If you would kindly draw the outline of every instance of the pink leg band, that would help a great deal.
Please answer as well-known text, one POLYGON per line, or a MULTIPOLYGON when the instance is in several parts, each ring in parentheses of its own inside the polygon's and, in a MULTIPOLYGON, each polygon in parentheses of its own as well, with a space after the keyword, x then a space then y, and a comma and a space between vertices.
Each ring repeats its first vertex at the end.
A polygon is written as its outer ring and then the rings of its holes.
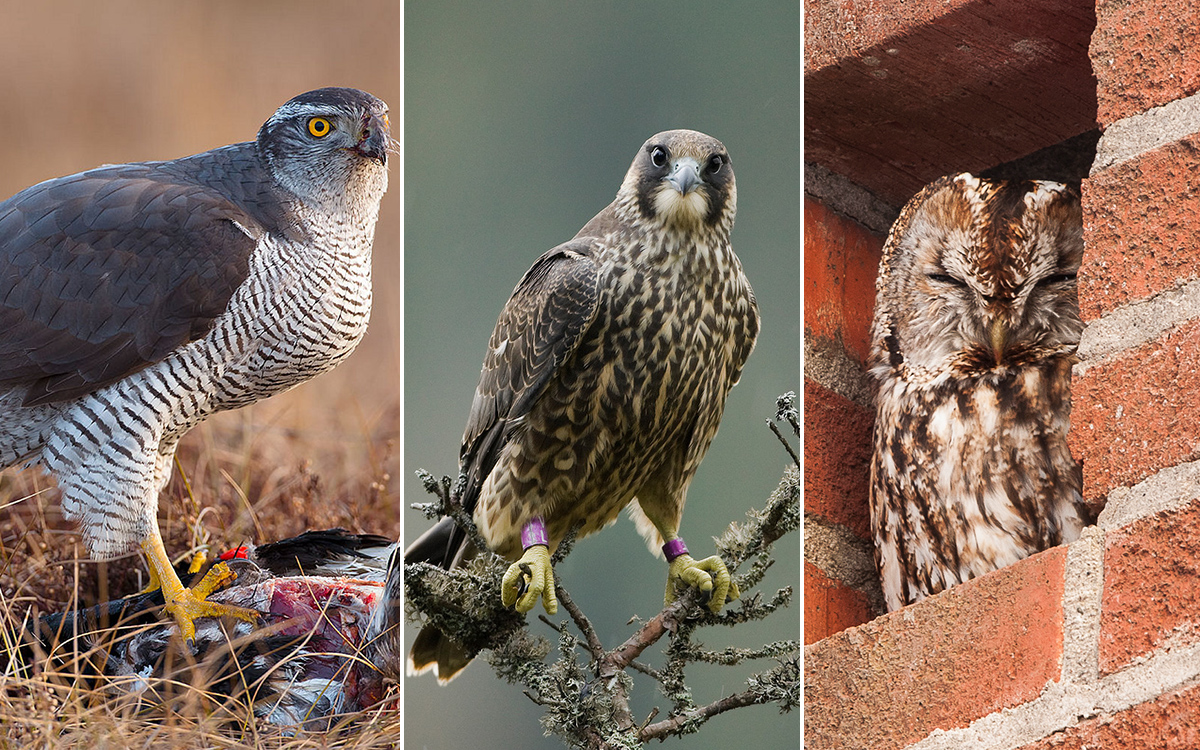
POLYGON ((688 554, 688 550, 682 538, 675 538, 665 543, 662 547, 663 552, 668 562, 671 562, 681 555, 688 554))
POLYGON ((548 547, 548 540, 543 518, 535 516, 528 521, 523 527, 521 533, 521 542, 524 549, 540 544, 548 547))

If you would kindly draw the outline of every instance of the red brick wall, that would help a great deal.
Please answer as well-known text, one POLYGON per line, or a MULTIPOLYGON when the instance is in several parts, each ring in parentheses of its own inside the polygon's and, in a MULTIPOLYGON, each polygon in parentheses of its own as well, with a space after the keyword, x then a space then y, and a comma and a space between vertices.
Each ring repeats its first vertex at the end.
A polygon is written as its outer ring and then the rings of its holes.
MULTIPOLYGON (((1080 274, 1081 308, 1087 323, 1073 380, 1072 450, 1084 463, 1085 497, 1102 512, 1097 525, 1069 547, 1053 549, 892 614, 842 630, 854 601, 815 566, 807 566, 806 615, 818 619, 811 632, 806 619, 805 743, 806 748, 1200 748, 1200 348, 1200 6, 1185 0, 1125 0, 1096 3, 1088 59, 1098 124, 1105 130, 1091 174, 1083 183, 1086 255, 1080 274)), ((806 495, 806 521, 831 520, 855 534, 861 533, 859 455, 852 449, 870 412, 852 398, 817 383, 806 387, 806 495)), ((819 8, 824 31, 839 24, 881 35, 848 45, 846 33, 820 50, 820 34, 806 30, 806 81, 850 69, 878 49, 909 53, 905 42, 941 33, 946 49, 974 44, 963 32, 962 14, 984 14, 1005 3, 957 2, 944 13, 897 14, 887 24, 868 18, 857 24, 853 14, 886 13, 886 3, 806 0, 806 9, 819 8)), ((806 357, 815 351, 832 360, 835 342, 855 362, 858 324, 847 312, 850 269, 843 248, 853 247, 864 233, 830 213, 806 210, 806 296, 806 357)), ((855 171, 859 159, 806 149, 806 157, 862 186, 870 182, 855 171)), ((888 151, 885 133, 876 132, 871 158, 902 164, 939 164, 937 154, 921 153, 919 160, 888 151)), ((956 76, 954 56, 917 48, 928 59, 910 64, 932 75, 956 76)), ((1087 16, 1080 3, 1032 1, 1027 19, 1054 7, 1068 20, 1087 16)), ((1017 101, 1030 84, 1020 76, 990 82, 1001 101, 1017 101)), ((1047 72, 1061 81, 1038 81, 1037 87, 1078 85, 1077 69, 1047 72)), ((971 112, 944 110, 948 128, 973 126, 971 112)), ((841 125, 832 120, 818 124, 823 143, 839 143, 841 125)), ((1026 21, 1027 35, 1070 36, 1026 21)), ((993 48, 992 71, 1015 59, 993 48)), ((951 150, 941 162, 945 172, 960 169, 951 150)), ((1053 114, 1055 101, 1040 99, 1030 104, 1053 114)), ((812 130, 810 94, 806 84, 806 131, 812 130)), ((1061 123, 1046 128, 1060 134, 1076 125, 1061 123)), ((1066 107, 1061 117, 1076 118, 1076 108, 1066 107)), ((904 131, 903 115, 890 126, 904 131)))
POLYGON ((1098 86, 1098 121, 1105 126, 1122 119, 1195 93, 1200 89, 1200 6, 1191 0, 1097 0, 1097 23, 1090 50, 1098 86))
POLYGON ((1047 683, 1061 678, 1063 620, 1061 607, 1066 550, 1059 548, 1014 565, 1006 575, 990 575, 951 589, 945 594, 833 636, 806 651, 805 717, 809 747, 899 749, 925 737, 934 729, 966 725, 976 718, 1035 699, 1047 683))
POLYGON ((805 199, 804 288, 806 357, 804 389, 804 506, 807 520, 804 612, 806 644, 873 618, 872 593, 854 589, 854 581, 843 581, 827 556, 813 552, 825 532, 857 539, 855 570, 873 566, 868 509, 868 484, 872 415, 863 368, 868 350, 868 335, 874 302, 874 282, 883 240, 815 201, 805 199))
POLYGON ((1116 673, 1168 643, 1197 642, 1200 623, 1200 501, 1195 500, 1176 510, 1164 510, 1108 533, 1105 540, 1104 577, 1099 648, 1099 666, 1101 675, 1116 673))
POLYGON ((844 175, 896 207, 954 164, 954 171, 979 170, 1017 158, 1095 127, 1096 86, 1085 56, 1095 17, 1092 3, 1068 0, 805 0, 804 158, 844 175))

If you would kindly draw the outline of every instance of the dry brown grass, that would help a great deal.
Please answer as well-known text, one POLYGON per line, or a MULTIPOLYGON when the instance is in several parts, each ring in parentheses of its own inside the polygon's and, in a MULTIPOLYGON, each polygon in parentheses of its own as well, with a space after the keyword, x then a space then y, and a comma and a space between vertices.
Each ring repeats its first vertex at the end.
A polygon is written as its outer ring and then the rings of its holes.
MULTIPOLYGON (((374 748, 398 745, 401 734, 400 712, 380 710, 335 722, 331 731, 288 733, 255 718, 246 700, 209 693, 204 684, 175 683, 164 703, 149 703, 143 698, 85 678, 96 651, 69 658, 52 658, 16 649, 23 622, 37 614, 88 606, 136 592, 145 582, 146 564, 137 556, 99 563, 88 559, 77 532, 62 517, 54 483, 35 470, 0 474, 0 666, 0 747, 164 747, 219 748, 245 746, 374 748)), ((397 537, 400 529, 395 447, 399 429, 398 397, 366 412, 342 385, 316 383, 311 393, 298 393, 210 420, 189 434, 180 447, 176 471, 160 503, 160 524, 169 552, 179 558, 205 546, 217 552, 243 543, 276 540, 313 528, 341 527, 397 537)))

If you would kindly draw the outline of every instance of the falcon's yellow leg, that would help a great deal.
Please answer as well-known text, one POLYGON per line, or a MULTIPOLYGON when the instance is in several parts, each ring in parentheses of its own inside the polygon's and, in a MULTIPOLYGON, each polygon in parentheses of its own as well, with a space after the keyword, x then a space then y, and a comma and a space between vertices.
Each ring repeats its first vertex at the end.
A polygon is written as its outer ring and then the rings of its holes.
POLYGON ((230 616, 250 622, 255 622, 260 614, 253 610, 219 603, 206 601, 209 595, 237 577, 224 562, 216 565, 190 590, 183 586, 171 563, 159 532, 155 528, 141 546, 147 557, 151 571, 152 579, 160 581, 167 610, 177 622, 182 637, 189 642, 195 639, 195 620, 201 617, 217 617, 230 616))
POLYGON ((733 581, 723 560, 717 554, 698 561, 692 558, 682 540, 677 534, 669 530, 665 532, 659 529, 667 541, 663 546, 663 551, 669 562, 669 568, 665 599, 665 603, 669 604, 676 599, 676 586, 680 584, 699 588, 710 594, 709 609, 715 613, 719 612, 728 598, 735 601, 740 595, 737 585, 733 581))
POLYGON ((515 605, 515 609, 522 614, 527 614, 541 597, 546 613, 553 615, 557 613, 557 601, 554 589, 554 577, 543 520, 536 516, 528 522, 522 530, 522 543, 525 551, 521 559, 509 567, 502 580, 502 602, 506 607, 515 605))

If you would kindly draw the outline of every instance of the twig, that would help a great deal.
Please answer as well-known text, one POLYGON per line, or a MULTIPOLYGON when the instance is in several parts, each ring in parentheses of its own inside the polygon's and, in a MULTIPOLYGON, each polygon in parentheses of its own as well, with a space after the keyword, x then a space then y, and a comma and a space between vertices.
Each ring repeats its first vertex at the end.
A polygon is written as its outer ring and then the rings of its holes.
POLYGON ((629 663, 631 667, 661 683, 663 680, 662 674, 657 670, 639 661, 634 660, 629 663))
POLYGON ((763 697, 750 690, 728 696, 705 706, 675 716, 645 727, 639 733, 638 739, 643 742, 653 739, 663 739, 670 735, 680 733, 686 726, 701 723, 714 716, 727 711, 764 702, 763 697))
POLYGON ((675 631, 682 616, 698 599, 699 589, 690 589, 674 602, 663 609, 660 613, 649 620, 622 644, 604 659, 616 668, 624 669, 647 648, 659 640, 667 631, 675 631))
POLYGON ((800 459, 775 424, 776 421, 787 421, 792 427, 798 439, 801 434, 797 411, 795 407, 795 392, 789 392, 778 397, 776 404, 777 409, 773 419, 766 420, 769 427, 782 444, 794 462, 798 470, 802 469, 800 459))
POLYGON ((588 649, 594 661, 599 662, 604 658, 605 654, 603 646, 593 626, 590 621, 577 606, 561 582, 560 577, 555 575, 555 592, 559 602, 570 615, 585 638, 588 649))
POLYGON ((801 467, 801 462, 799 458, 773 421, 768 419, 766 421, 769 427, 782 444, 789 455, 799 470, 801 467))

